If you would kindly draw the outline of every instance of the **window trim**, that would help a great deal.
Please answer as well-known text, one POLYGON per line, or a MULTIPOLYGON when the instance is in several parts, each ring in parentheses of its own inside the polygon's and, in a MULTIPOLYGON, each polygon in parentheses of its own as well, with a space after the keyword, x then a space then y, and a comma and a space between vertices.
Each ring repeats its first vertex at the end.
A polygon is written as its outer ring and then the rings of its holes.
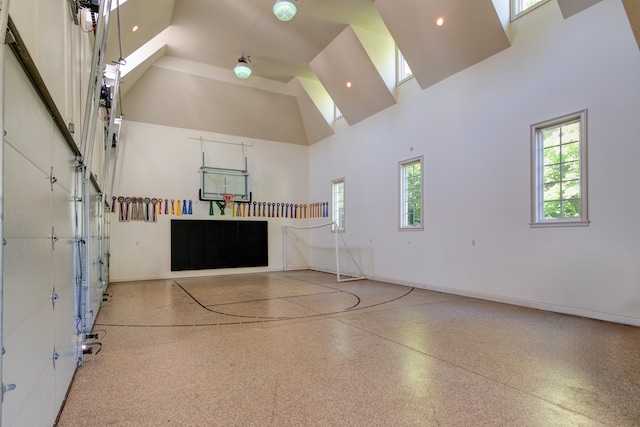
POLYGON ((517 13, 515 12, 516 8, 516 2, 520 0, 510 0, 510 14, 512 22, 524 15, 536 9, 544 4, 549 2, 551 0, 542 0, 535 4, 517 13))
POLYGON ((573 113, 531 125, 530 129, 531 163, 531 218, 530 227, 534 228, 541 227, 557 227, 588 226, 590 222, 588 218, 588 160, 587 137, 587 108, 573 113), (544 219, 543 206, 544 201, 542 176, 543 156, 541 148, 542 141, 540 134, 545 129, 561 125, 576 120, 580 122, 580 217, 574 219, 570 218, 544 219))
POLYGON ((339 109, 336 103, 334 101, 333 105, 334 121, 334 123, 338 120, 343 118, 344 117, 342 113, 339 109))
POLYGON ((331 218, 333 223, 336 224, 332 229, 332 231, 343 232, 347 231, 346 230, 346 182, 344 176, 343 178, 338 178, 331 181, 331 218), (342 227, 339 226, 339 222, 336 218, 336 186, 342 182, 342 192, 343 196, 342 207, 342 227))
POLYGON ((404 66, 400 65, 404 62, 410 71, 410 68, 399 48, 396 45, 396 86, 399 86, 410 79, 414 78, 413 72, 410 73, 403 77, 401 77, 401 69, 404 69, 404 66))
POLYGON ((399 209, 398 212, 398 231, 409 231, 424 230, 424 156, 418 156, 398 162, 399 183, 398 204, 399 209), (420 213, 420 225, 405 225, 405 219, 406 213, 404 209, 404 177, 403 175, 404 167, 413 163, 420 163, 420 202, 421 206, 420 213))

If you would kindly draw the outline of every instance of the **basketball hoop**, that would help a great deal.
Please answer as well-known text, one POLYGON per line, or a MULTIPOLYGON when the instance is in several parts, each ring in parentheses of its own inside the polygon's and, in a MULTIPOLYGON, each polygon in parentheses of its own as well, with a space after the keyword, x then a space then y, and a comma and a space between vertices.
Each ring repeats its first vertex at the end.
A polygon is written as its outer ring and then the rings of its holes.
POLYGON ((223 199, 225 203, 225 205, 229 204, 229 202, 231 202, 235 199, 236 195, 234 194, 230 194, 224 193, 226 194, 222 194, 223 199))
POLYGON ((222 196, 224 203, 219 202, 221 201, 216 201, 216 203, 220 209, 220 213, 221 215, 225 215, 225 209, 231 202, 232 210, 234 211, 233 214, 235 217, 235 208, 233 200, 235 199, 236 195, 234 194, 223 193, 222 196))

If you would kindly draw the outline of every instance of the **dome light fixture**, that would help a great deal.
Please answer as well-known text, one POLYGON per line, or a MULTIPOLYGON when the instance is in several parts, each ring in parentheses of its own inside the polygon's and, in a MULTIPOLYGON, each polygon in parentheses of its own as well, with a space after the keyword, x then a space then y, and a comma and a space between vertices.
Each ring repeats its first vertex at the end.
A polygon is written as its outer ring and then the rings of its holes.
POLYGON ((297 11, 297 8, 293 0, 277 0, 274 4, 272 9, 274 14, 279 20, 284 21, 290 21, 295 15, 297 11))
POLYGON ((252 73, 252 71, 248 64, 250 63, 250 56, 246 55, 243 53, 239 59, 237 64, 234 68, 234 72, 237 77, 241 79, 247 79, 252 73))

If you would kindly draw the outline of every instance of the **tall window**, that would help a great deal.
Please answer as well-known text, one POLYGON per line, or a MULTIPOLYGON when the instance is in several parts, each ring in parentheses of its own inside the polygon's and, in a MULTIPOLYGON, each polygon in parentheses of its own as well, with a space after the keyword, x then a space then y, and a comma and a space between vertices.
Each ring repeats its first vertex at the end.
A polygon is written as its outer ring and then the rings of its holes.
POLYGON ((587 204, 587 155, 586 126, 587 110, 531 126, 532 174, 532 226, 575 225, 588 225, 587 204))
POLYGON ((400 169, 400 229, 410 229, 423 228, 422 205, 423 182, 422 163, 422 156, 399 163, 400 169))
POLYGON ((397 56, 396 54, 397 60, 397 85, 407 80, 413 76, 413 74, 409 66, 399 49, 396 48, 397 56))
POLYGON ((534 9, 539 6, 549 1, 550 0, 511 0, 511 21, 521 16, 529 11, 534 9))
POLYGON ((332 181, 332 220, 336 225, 337 231, 344 231, 345 227, 345 209, 344 211, 345 203, 345 183, 344 179, 340 179, 332 181))

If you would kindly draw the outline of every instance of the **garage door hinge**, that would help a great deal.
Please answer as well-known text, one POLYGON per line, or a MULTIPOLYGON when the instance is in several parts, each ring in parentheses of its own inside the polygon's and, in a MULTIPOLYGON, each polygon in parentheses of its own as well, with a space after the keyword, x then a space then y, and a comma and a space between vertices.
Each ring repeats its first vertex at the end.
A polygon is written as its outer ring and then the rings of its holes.
POLYGON ((58 240, 58 236, 55 234, 54 227, 52 227, 51 241, 52 243, 52 250, 55 250, 55 244, 58 240))
POLYGON ((7 392, 12 391, 16 389, 16 385, 14 384, 10 384, 4 385, 3 383, 2 388, 2 401, 4 401, 4 394, 7 392))
POLYGON ((53 368, 55 371, 55 366, 56 362, 59 358, 60 356, 58 352, 56 352, 56 349, 54 345, 52 357, 53 368))
POLYGON ((51 191, 55 190, 54 189, 54 185, 57 181, 57 179, 53 174, 54 167, 51 167, 50 181, 51 187, 51 191))
POLYGON ((51 299, 52 305, 53 310, 55 310, 55 303, 59 296, 58 295, 55 291, 55 287, 51 295, 51 299))

